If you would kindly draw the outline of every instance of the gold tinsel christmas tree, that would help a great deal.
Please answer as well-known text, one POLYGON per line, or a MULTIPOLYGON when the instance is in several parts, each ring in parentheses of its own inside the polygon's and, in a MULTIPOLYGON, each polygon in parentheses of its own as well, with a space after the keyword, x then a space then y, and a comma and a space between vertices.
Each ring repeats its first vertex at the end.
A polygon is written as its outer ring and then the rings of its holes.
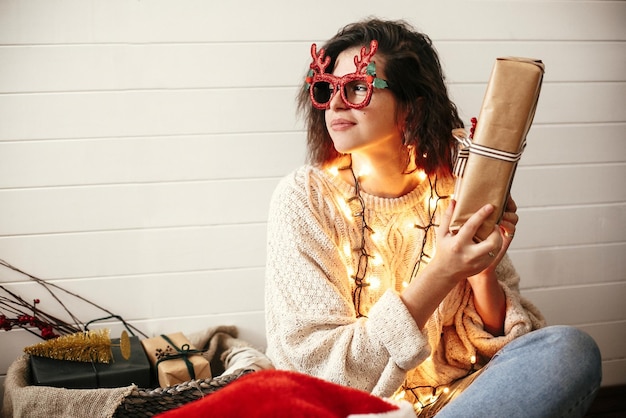
MULTIPOLYGON (((101 330, 88 331, 65 335, 24 348, 25 353, 32 355, 50 358, 60 360, 66 360, 82 362, 87 362, 110 363, 113 357, 112 350, 112 342, 109 335, 110 331, 107 329, 99 329, 101 330)), ((121 351, 124 358, 130 357, 130 344, 128 334, 124 331, 120 340, 121 351)))

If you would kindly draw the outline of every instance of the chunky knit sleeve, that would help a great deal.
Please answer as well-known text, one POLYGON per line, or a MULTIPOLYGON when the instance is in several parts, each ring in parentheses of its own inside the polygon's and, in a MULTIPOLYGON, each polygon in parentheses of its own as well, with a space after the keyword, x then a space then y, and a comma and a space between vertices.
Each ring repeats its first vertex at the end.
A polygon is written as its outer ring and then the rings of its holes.
POLYGON ((483 330, 482 322, 472 303, 468 306, 463 322, 463 328, 469 330, 476 326, 479 331, 475 332, 469 332, 471 338, 480 353, 490 358, 501 348, 510 341, 533 330, 543 327, 545 323, 543 316, 533 304, 521 296, 519 289, 520 278, 509 257, 505 256, 496 270, 500 284, 505 293, 506 303, 506 312, 503 336, 495 338, 483 330))
POLYGON ((389 289, 370 310, 367 318, 356 318, 347 268, 342 259, 336 238, 344 228, 340 216, 336 214, 321 187, 301 170, 280 182, 272 198, 268 222, 268 245, 265 292, 267 339, 268 344, 267 353, 277 368, 296 370, 341 384, 369 391, 382 396, 389 396, 402 384, 407 371, 417 366, 429 353, 427 342, 397 294, 389 289))
POLYGON ((445 299, 440 308, 447 311, 443 325, 443 340, 445 341, 447 362, 458 367, 467 367, 469 358, 473 355, 477 355, 485 361, 491 358, 500 349, 510 341, 535 329, 542 328, 545 324, 543 316, 535 306, 520 295, 519 288, 520 278, 508 256, 505 256, 496 270, 499 282, 505 294, 506 302, 506 312, 504 328, 504 335, 496 337, 484 330, 482 320, 474 305, 471 287, 468 282, 458 287, 445 299))

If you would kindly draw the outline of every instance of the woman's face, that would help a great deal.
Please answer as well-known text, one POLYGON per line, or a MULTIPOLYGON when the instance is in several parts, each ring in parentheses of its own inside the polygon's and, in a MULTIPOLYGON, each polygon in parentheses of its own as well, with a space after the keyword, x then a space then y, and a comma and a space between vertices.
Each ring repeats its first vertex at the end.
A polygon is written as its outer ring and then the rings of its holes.
MULTIPOLYGON (((352 109, 345 104, 340 94, 336 93, 331 100, 329 108, 325 112, 326 126, 337 151, 341 153, 377 152, 395 150, 399 149, 402 139, 402 132, 397 122, 397 102, 392 92, 388 89, 374 89, 369 105, 361 109, 352 109)), ((337 59, 333 74, 338 77, 355 72, 354 56, 359 54, 360 47, 354 47, 341 52, 337 59)), ((385 69, 384 62, 374 56, 377 77, 385 79, 385 69)))

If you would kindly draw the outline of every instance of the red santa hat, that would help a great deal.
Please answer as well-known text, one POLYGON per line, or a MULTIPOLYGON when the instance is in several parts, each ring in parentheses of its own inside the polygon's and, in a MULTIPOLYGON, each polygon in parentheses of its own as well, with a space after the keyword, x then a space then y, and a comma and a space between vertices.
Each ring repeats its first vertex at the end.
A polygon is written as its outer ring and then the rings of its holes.
POLYGON ((320 418, 372 418, 376 417, 393 418, 415 418, 415 413, 411 404, 405 401, 398 402, 374 396, 367 392, 336 384, 311 376, 294 372, 278 370, 263 370, 245 375, 216 392, 177 408, 158 415, 158 418, 176 418, 201 417, 230 418, 234 417, 257 418, 303 417, 320 418))

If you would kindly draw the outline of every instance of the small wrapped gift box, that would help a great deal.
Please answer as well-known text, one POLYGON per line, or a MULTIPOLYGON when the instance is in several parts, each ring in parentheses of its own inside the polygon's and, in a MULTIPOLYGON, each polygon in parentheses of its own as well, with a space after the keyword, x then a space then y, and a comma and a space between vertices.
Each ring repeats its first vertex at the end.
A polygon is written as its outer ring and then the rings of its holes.
POLYGON ((484 240, 501 220, 509 194, 517 164, 525 146, 526 136, 531 126, 539 96, 544 72, 544 65, 540 60, 510 57, 497 59, 493 68, 473 135, 473 139, 465 138, 458 138, 463 144, 458 157, 455 172, 457 179, 455 190, 456 205, 450 225, 451 232, 456 233, 466 221, 486 203, 494 204, 495 210, 479 229, 474 238, 477 242, 484 240))
POLYGON ((140 387, 149 387, 151 383, 151 370, 149 361, 138 338, 134 335, 130 340, 131 354, 128 360, 123 357, 120 351, 120 339, 111 339, 113 357, 113 361, 109 363, 96 363, 60 360, 37 356, 30 356, 30 362, 31 376, 33 385, 57 387, 71 389, 86 389, 122 387, 134 384, 140 387))
POLYGON ((152 366, 155 371, 158 378, 158 382, 161 387, 166 387, 171 386, 194 379, 204 379, 211 378, 212 374, 209 361, 202 356, 201 351, 192 346, 183 333, 174 333, 176 334, 163 335, 143 340, 142 343, 152 366))

